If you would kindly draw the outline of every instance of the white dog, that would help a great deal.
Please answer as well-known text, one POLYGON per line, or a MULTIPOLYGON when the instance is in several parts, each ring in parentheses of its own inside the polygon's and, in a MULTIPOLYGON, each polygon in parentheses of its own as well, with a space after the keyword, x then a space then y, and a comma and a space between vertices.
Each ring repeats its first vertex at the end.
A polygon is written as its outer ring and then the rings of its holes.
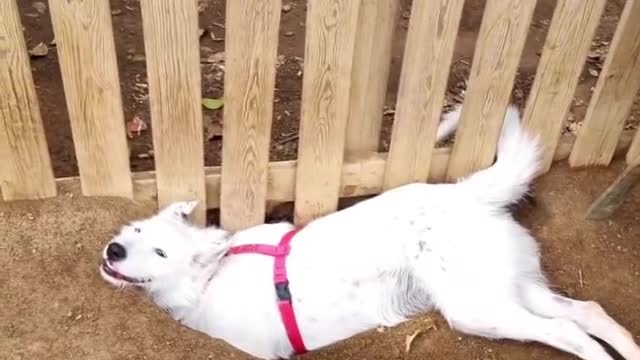
MULTIPOLYGON (((264 359, 289 358, 292 354, 320 348, 381 325, 394 326, 414 315, 433 310, 441 311, 452 327, 464 333, 487 337, 541 342, 588 360, 611 360, 610 356, 589 334, 602 338, 628 360, 640 360, 640 349, 629 332, 607 315, 597 303, 574 300, 552 293, 540 268, 540 256, 536 240, 505 209, 525 194, 538 169, 539 144, 521 129, 518 111, 510 107, 507 114, 495 164, 455 184, 412 184, 396 188, 351 207, 316 220, 294 233, 292 225, 285 223, 260 225, 232 234, 214 227, 201 228, 190 225, 186 219, 195 206, 194 202, 174 203, 150 218, 125 226, 104 250, 100 272, 107 281, 117 286, 134 285, 146 290, 156 303, 184 325, 225 341, 256 357, 264 359), (262 249, 258 246, 240 247, 249 244, 261 244, 269 252, 284 238, 291 241, 290 253, 286 258, 286 274, 275 275, 277 281, 289 280, 274 287, 274 264, 285 259, 251 252, 262 249)), ((443 123, 449 128, 458 115, 457 111, 443 123)), ((441 125, 438 138, 448 135, 441 125)))

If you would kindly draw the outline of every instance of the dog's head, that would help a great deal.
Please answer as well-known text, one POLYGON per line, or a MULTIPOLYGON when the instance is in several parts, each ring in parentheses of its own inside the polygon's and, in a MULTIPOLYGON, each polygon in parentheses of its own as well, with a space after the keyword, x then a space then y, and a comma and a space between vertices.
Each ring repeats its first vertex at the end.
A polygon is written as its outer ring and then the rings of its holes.
POLYGON ((118 287, 133 286, 149 289, 187 280, 202 274, 205 269, 214 272, 220 259, 229 248, 229 236, 227 232, 213 227, 202 229, 189 224, 188 217, 198 204, 194 202, 179 202, 171 204, 152 217, 123 226, 119 233, 106 245, 102 253, 102 263, 100 267, 100 273, 105 280, 118 287))

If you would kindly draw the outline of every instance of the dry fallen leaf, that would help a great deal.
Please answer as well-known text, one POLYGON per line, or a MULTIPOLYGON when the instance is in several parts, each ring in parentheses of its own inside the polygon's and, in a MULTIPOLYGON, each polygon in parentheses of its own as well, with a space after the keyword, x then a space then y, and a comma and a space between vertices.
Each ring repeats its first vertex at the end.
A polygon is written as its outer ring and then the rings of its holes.
POLYGON ((211 63, 215 64, 224 62, 225 58, 225 52, 223 51, 219 52, 218 52, 207 57, 205 61, 203 61, 207 63, 211 63))
POLYGON ((215 110, 219 109, 223 107, 224 103, 222 99, 207 98, 203 98, 202 101, 202 105, 206 108, 210 110, 215 110))
POLYGON ((33 7, 38 13, 43 14, 45 13, 47 9, 47 5, 43 2, 41 2, 37 1, 32 4, 33 7))
POLYGON ((569 132, 573 134, 577 134, 578 130, 581 128, 582 124, 582 122, 573 122, 575 123, 570 123, 568 127, 569 132))
POLYGON ((218 122, 210 122, 206 127, 206 137, 207 141, 209 141, 215 138, 220 137, 222 136, 223 130, 222 125, 218 122))
POLYGON ((597 60, 595 59, 600 59, 601 55, 598 53, 594 51, 592 51, 587 55, 588 59, 597 60))
POLYGON ((47 45, 42 42, 40 42, 40 43, 30 50, 27 52, 33 57, 43 57, 47 55, 48 53, 48 49, 47 45))
POLYGON ((198 3, 198 13, 203 13, 209 6, 209 4, 207 0, 199 0, 198 3))
POLYGON ((129 57, 132 62, 145 62, 146 60, 145 55, 143 54, 134 54, 129 57))
POLYGON ((209 47, 200 45, 200 51, 203 56, 205 56, 209 54, 213 53, 214 50, 209 47))
POLYGON ((418 329, 412 334, 407 336, 405 340, 405 352, 408 354, 410 352, 412 344, 417 337, 419 335, 425 331, 422 329, 418 329))
POLYGON ((385 116, 392 115, 396 113, 396 110, 392 108, 385 108, 383 112, 383 116, 385 116))
POLYGON ((127 136, 130 138, 134 138, 134 134, 135 132, 136 136, 140 136, 141 132, 147 129, 148 127, 146 123, 141 119, 137 116, 135 116, 131 121, 127 123, 127 127, 126 128, 127 132, 127 136))
POLYGON ((413 334, 407 336, 405 340, 405 352, 408 354, 410 351, 413 343, 418 336, 428 330, 437 330, 437 326, 436 325, 432 319, 428 319, 427 318, 428 324, 425 328, 416 330, 413 334))

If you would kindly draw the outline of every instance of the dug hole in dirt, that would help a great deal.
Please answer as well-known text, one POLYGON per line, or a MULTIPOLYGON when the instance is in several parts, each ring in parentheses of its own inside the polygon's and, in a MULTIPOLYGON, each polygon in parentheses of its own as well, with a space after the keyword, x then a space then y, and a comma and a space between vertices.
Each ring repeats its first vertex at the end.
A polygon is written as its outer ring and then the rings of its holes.
MULTIPOLYGON (((133 290, 117 291, 99 277, 98 268, 102 247, 124 222, 154 213, 154 204, 133 202, 123 199, 70 197, 63 195, 49 200, 0 203, 0 348, 0 359, 114 359, 251 359, 223 342, 183 327, 157 308, 139 292, 133 290)), ((581 299, 593 299, 601 303, 608 312, 640 340, 640 197, 637 189, 609 221, 585 222, 582 217, 591 203, 617 176, 625 165, 618 161, 612 168, 577 171, 559 164, 537 181, 535 189, 536 201, 521 208, 518 215, 541 242, 544 266, 559 291, 581 299)), ((572 359, 568 355, 539 344, 525 344, 509 341, 491 341, 452 332, 439 314, 427 314, 396 328, 374 330, 305 356, 308 360, 369 359, 511 359, 572 359)))

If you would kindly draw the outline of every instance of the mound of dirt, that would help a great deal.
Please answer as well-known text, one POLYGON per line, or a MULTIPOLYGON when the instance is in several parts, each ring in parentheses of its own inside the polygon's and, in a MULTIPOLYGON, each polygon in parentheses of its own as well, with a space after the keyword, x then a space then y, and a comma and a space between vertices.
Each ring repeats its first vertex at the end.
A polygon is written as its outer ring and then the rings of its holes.
MULTIPOLYGON (((123 222, 151 214, 154 210, 153 204, 141 204, 119 199, 73 198, 62 196, 55 199, 39 201, 0 203, 0 359, 250 359, 245 355, 224 343, 183 327, 156 308, 139 293, 131 290, 116 291, 101 279, 97 271, 101 247, 123 222)), ((541 241, 546 266, 552 279, 562 291, 581 299, 594 299, 634 334, 640 335, 640 220, 640 198, 636 190, 611 221, 588 223, 581 218, 591 202, 621 171, 621 163, 608 170, 570 171, 564 166, 557 166, 536 185, 536 204, 521 208, 521 216, 541 241)), ((440 315, 428 315, 393 329, 378 329, 304 357, 308 359, 537 359, 571 359, 568 355, 538 344, 521 344, 509 341, 493 342, 450 331, 440 315), (411 343, 410 353, 406 354, 406 340, 422 330, 411 343)))

